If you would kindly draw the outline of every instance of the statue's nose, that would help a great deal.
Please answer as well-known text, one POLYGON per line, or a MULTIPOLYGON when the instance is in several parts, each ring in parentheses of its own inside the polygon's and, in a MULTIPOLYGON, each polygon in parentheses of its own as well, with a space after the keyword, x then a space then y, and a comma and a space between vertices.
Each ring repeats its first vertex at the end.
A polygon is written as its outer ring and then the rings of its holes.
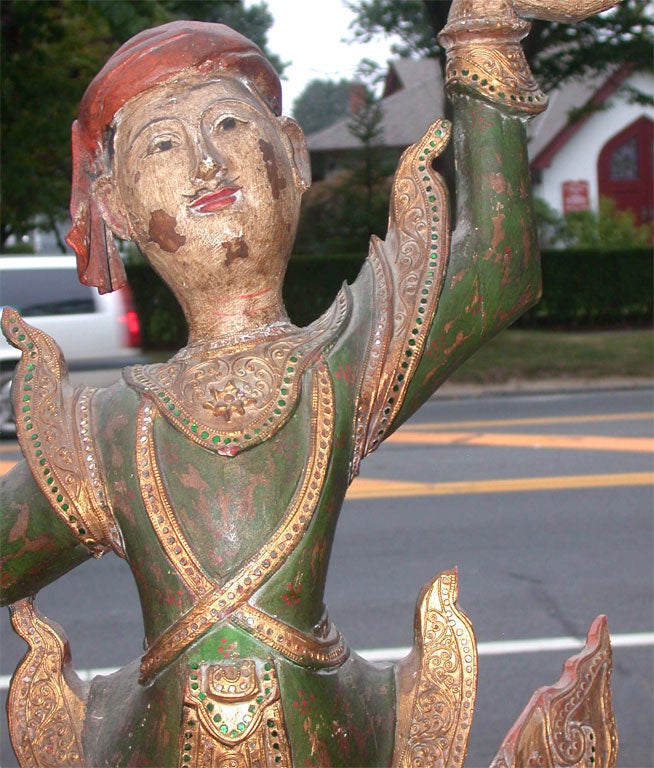
POLYGON ((197 162, 194 169, 193 176, 194 179, 200 181, 208 181, 216 177, 223 169, 222 164, 212 157, 206 154, 202 153, 197 162))

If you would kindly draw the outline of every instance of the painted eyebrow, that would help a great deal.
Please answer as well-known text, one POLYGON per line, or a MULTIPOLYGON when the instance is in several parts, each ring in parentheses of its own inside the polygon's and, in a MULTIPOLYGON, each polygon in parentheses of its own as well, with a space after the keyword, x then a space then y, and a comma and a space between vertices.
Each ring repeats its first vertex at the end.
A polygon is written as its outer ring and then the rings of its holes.
POLYGON ((158 123, 163 122, 170 122, 179 123, 183 128, 183 123, 179 118, 167 116, 161 116, 151 120, 141 127, 130 141, 128 147, 128 151, 131 151, 138 138, 147 130, 158 123))
MULTIPOLYGON (((244 106, 255 112, 256 114, 265 118, 268 116, 265 113, 254 100, 252 101, 241 98, 228 97, 224 98, 219 98, 206 107, 200 117, 200 124, 204 121, 205 117, 216 108, 222 105, 244 106)), ((236 117, 237 116, 230 113, 228 116, 236 117)))

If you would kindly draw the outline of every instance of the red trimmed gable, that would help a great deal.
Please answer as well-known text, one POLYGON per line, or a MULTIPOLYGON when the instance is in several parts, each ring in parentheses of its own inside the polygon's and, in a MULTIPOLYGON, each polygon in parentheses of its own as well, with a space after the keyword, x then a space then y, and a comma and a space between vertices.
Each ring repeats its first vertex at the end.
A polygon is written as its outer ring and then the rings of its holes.
MULTIPOLYGON (((531 161, 531 169, 536 170, 542 170, 549 167, 557 153, 566 145, 590 118, 594 113, 594 109, 589 109, 587 113, 574 122, 566 124, 531 161)), ((594 107, 599 107, 613 95, 632 73, 632 66, 625 65, 607 79, 604 83, 593 95, 589 101, 590 105, 594 107)))

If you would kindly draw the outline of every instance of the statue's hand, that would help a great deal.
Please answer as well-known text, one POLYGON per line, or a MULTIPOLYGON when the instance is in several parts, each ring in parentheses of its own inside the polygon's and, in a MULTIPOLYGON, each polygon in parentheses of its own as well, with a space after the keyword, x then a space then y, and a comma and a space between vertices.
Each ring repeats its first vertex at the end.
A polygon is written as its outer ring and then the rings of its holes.
POLYGON ((446 83, 448 89, 473 93, 512 113, 532 115, 543 111, 547 104, 547 98, 534 79, 519 42, 528 34, 530 25, 522 16, 571 23, 615 5, 615 0, 453 0, 448 17, 448 23, 437 38, 447 52, 446 83))
POLYGON ((575 23, 606 10, 618 4, 622 0, 583 0, 510 0, 517 14, 523 17, 566 23, 575 23))

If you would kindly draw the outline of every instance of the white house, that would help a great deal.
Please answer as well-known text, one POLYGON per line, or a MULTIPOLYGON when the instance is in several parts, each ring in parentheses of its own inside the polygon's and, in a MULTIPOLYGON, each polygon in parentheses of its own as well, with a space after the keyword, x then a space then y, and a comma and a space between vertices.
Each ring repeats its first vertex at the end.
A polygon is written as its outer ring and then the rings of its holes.
POLYGON ((633 211, 639 224, 653 221, 652 180, 654 107, 634 103, 629 99, 630 87, 654 96, 654 76, 650 73, 630 73, 625 67, 611 75, 570 82, 551 94, 548 110, 531 122, 529 152, 534 181, 534 193, 560 213, 584 208, 597 209, 600 196, 613 197, 619 209, 633 211))
MULTIPOLYGON (((529 147, 535 195, 542 198, 558 212, 597 208, 600 195, 612 196, 620 209, 632 209, 639 223, 652 222, 652 149, 654 108, 633 103, 629 97, 629 87, 654 95, 654 74, 633 72, 624 67, 616 72, 570 82, 550 94, 549 109, 528 124, 529 147)), ((382 100, 383 116, 383 146, 397 151, 398 158, 402 150, 420 137, 431 121, 444 115, 444 94, 442 74, 436 59, 390 61, 382 100)), ((347 128, 348 119, 343 119, 333 125, 309 136, 308 144, 319 179, 340 165, 343 154, 358 149, 358 141, 347 128)))

